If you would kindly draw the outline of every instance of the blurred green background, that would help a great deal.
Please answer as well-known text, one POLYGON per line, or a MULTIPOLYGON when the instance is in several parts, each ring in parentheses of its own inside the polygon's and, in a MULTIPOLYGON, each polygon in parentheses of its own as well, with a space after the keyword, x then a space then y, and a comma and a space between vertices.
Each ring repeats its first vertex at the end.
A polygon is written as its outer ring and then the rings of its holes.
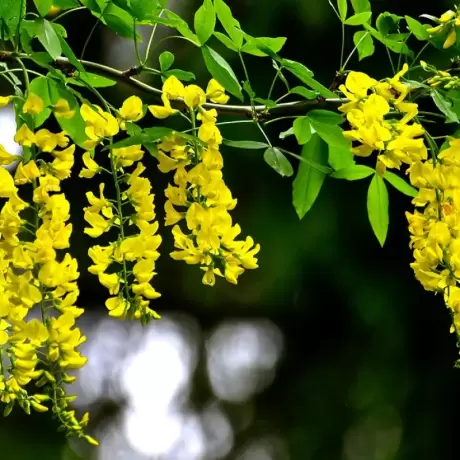
MULTIPOLYGON (((381 249, 372 233, 366 214, 367 180, 352 182, 327 180, 314 207, 300 223, 291 204, 291 179, 281 178, 263 162, 261 151, 223 148, 226 181, 239 203, 232 216, 261 246, 258 270, 246 272, 235 287, 221 281, 212 289, 201 284, 201 270, 168 258, 172 245, 168 229, 162 229, 164 237, 155 285, 163 296, 153 305, 172 329, 155 321, 146 331, 105 320, 105 292, 91 275, 86 274, 88 240, 82 235, 85 184, 73 178, 64 185, 74 208, 73 252, 81 259, 81 305, 88 309, 88 319, 81 324, 89 339, 85 351, 93 362, 76 388, 81 400, 78 410, 90 409, 94 420, 92 430, 102 441, 98 451, 77 443, 69 447, 48 414, 26 416, 18 412, 0 421, 0 458, 17 460, 60 459, 90 458, 115 459, 205 460, 219 458, 241 460, 443 460, 458 459, 458 424, 460 371, 453 368, 458 353, 442 299, 424 291, 413 277, 405 212, 412 209, 409 199, 390 189, 390 228, 386 246, 381 249), (173 404, 175 412, 186 411, 196 423, 178 427, 169 447, 155 448, 155 439, 166 438, 158 404, 149 406, 156 423, 146 417, 141 430, 126 418, 134 404, 138 413, 144 397, 133 387, 128 391, 126 382, 143 380, 146 401, 165 375, 171 376, 164 388, 174 387, 173 359, 160 359, 173 349, 175 358, 190 354, 187 378, 173 404), (146 336, 157 342, 161 330, 165 340, 161 349, 135 363, 148 372, 144 379, 136 377, 132 365, 146 336), (200 450, 177 446, 187 443, 192 433, 201 433, 200 450), (180 336, 184 341, 179 353, 176 339, 180 336), (213 364, 212 355, 223 361, 213 364), (225 431, 227 444, 221 439, 225 431)), ((327 0, 232 0, 227 1, 245 31, 254 36, 288 37, 282 56, 305 63, 327 87, 333 80, 340 58, 340 26, 327 0)), ((123 69, 135 64, 132 44, 98 27, 86 53, 86 59, 104 62, 123 69)), ((208 79, 199 51, 181 41, 168 41, 151 56, 151 66, 157 66, 158 52, 168 49, 176 55, 176 67, 195 72, 199 84, 205 85, 208 79)), ((374 18, 383 11, 416 17, 425 12, 438 16, 452 5, 448 2, 371 0, 374 18)), ((78 55, 95 21, 88 12, 76 12, 62 20, 69 33, 69 40, 78 55)), ((274 74, 269 59, 248 59, 249 72, 258 95, 265 97, 274 74)), ((353 58, 348 69, 363 70, 378 79, 392 74, 385 51, 380 47, 374 57, 360 63, 353 58)), ((225 138, 259 140, 259 133, 252 125, 233 125, 222 130, 225 138)), ((168 178, 159 175, 152 160, 150 168, 156 194, 159 219, 163 220, 163 193, 168 178)), ((199 3, 195 1, 175 0, 168 5, 190 22, 199 3)), ((133 92, 126 85, 119 85, 103 93, 117 104, 133 92)), ((268 125, 269 136, 274 140, 290 126, 289 121, 268 125)), ((230 61, 239 77, 244 78, 236 59, 216 44, 216 48, 230 61)), ((299 151, 291 137, 284 144, 287 149, 299 151)), ((159 27, 159 38, 171 31, 159 27)), ((351 30, 346 45, 351 50, 351 30)))

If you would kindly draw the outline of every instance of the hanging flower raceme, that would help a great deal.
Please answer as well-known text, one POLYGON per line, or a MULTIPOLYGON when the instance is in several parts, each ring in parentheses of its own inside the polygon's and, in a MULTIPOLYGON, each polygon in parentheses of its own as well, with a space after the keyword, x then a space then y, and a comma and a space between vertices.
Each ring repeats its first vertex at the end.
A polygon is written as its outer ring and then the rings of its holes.
MULTIPOLYGON (((84 217, 89 226, 84 230, 90 237, 97 238, 107 232, 115 233, 118 237, 107 246, 96 245, 89 249, 89 255, 94 264, 88 268, 91 273, 98 276, 99 281, 108 291, 110 296, 105 303, 110 315, 120 319, 127 317, 138 319, 145 323, 154 318, 158 320, 159 316, 150 306, 150 302, 160 296, 151 283, 155 274, 155 262, 159 256, 158 248, 161 243, 161 237, 157 234, 158 224, 155 220, 154 196, 151 192, 151 182, 146 178, 141 176, 145 169, 141 161, 144 154, 140 144, 125 147, 109 149, 110 171, 101 168, 88 151, 83 156, 85 168, 80 172, 80 177, 91 178, 100 173, 110 173, 110 179, 115 190, 114 197, 109 199, 105 195, 106 183, 99 183, 99 197, 92 192, 86 194, 90 205, 84 209, 84 217)), ((118 132, 118 126, 112 125, 115 119, 110 113, 100 110, 91 112, 82 106, 82 115, 87 125, 87 135, 91 139, 93 135, 93 127, 97 122, 97 135, 98 143, 111 142, 111 137, 118 132)), ((119 111, 118 123, 121 129, 126 129, 126 123, 139 120, 143 115, 142 100, 133 96, 125 101, 119 111)), ((89 145, 95 145, 90 140, 89 145)))
MULTIPOLYGON (((236 285, 238 277, 247 269, 258 268, 256 255, 261 247, 249 236, 244 240, 238 240, 241 229, 238 224, 234 225, 229 211, 235 208, 236 202, 224 181, 222 173, 223 159, 218 147, 222 142, 222 136, 216 124, 217 114, 216 110, 205 110, 203 106, 207 98, 217 103, 226 103, 228 99, 223 87, 215 80, 211 80, 205 93, 200 87, 193 85, 185 86, 174 77, 170 77, 165 82, 163 88, 163 101, 167 101, 182 98, 189 109, 193 122, 193 128, 198 138, 195 142, 176 134, 165 137, 158 146, 159 169, 164 173, 174 171, 174 185, 169 185, 165 192, 167 200, 165 205, 166 215, 166 225, 173 226, 172 232, 176 249, 170 256, 176 260, 183 260, 189 264, 199 264, 204 271, 203 284, 214 285, 216 276, 224 277, 230 282, 236 285), (195 118, 200 122, 200 127, 195 126, 195 118), (186 224, 182 228, 180 222, 186 224)), ((158 118, 164 118, 170 106, 166 104, 166 109, 159 106, 148 106, 151 113, 158 118)), ((168 116, 176 112, 169 111, 168 116)))
POLYGON ((451 309, 453 320, 453 329, 460 333, 460 288, 458 284, 460 277, 460 240, 458 232, 460 221, 460 139, 452 139, 448 147, 439 154, 436 162, 430 161, 413 163, 409 171, 411 183, 420 190, 413 202, 418 209, 413 213, 407 213, 411 238, 411 246, 414 251, 415 262, 411 264, 416 277, 427 290, 443 293, 447 306, 451 309))
POLYGON ((426 81, 431 87, 436 88, 442 88, 447 90, 452 89, 456 89, 460 88, 460 78, 456 75, 452 75, 449 71, 439 70, 434 66, 423 61, 420 61, 420 64, 424 71, 429 72, 434 75, 426 81))
MULTIPOLYGON (((30 92, 23 106, 23 113, 33 116, 27 121, 23 121, 15 136, 16 142, 29 149, 30 158, 21 160, 13 177, 6 169, 0 168, 0 197, 7 198, 0 211, 0 341, 1 346, 0 400, 7 404, 6 413, 10 412, 17 402, 28 414, 31 408, 41 412, 51 408, 68 434, 84 437, 91 443, 97 443, 94 439, 84 434, 83 429, 87 422, 87 415, 79 422, 75 417, 74 411, 68 409, 69 402, 76 397, 68 395, 62 384, 71 382, 76 379, 68 374, 66 370, 80 368, 87 362, 77 348, 86 339, 75 325, 75 319, 84 311, 75 305, 79 292, 77 282, 79 274, 76 260, 67 251, 72 228, 70 222, 70 205, 60 188, 60 181, 70 176, 74 160, 75 145, 70 145, 65 132, 53 133, 45 129, 33 130, 34 117, 45 109, 44 100, 30 92), (33 206, 29 206, 20 196, 22 189, 33 189, 33 206), (42 390, 36 394, 30 394, 31 383, 42 390), (32 212, 33 217, 25 220, 25 210, 32 212), (41 320, 29 318, 37 311, 41 320), (7 357, 9 364, 5 364, 2 357, 7 357)), ((1 145, 0 160, 2 165, 7 165, 19 160, 16 156, 10 154, 1 145)))
POLYGON ((412 121, 418 112, 418 104, 404 101, 409 92, 409 87, 400 81, 401 77, 407 72, 408 66, 404 65, 403 70, 391 78, 379 82, 360 72, 351 72, 347 77, 345 84, 340 87, 341 91, 347 96, 350 102, 344 104, 338 109, 346 114, 351 129, 344 132, 345 137, 359 144, 351 149, 355 155, 365 157, 370 156, 373 152, 377 152, 377 161, 381 164, 380 169, 391 168, 400 169, 402 164, 410 165, 417 161, 427 159, 427 150, 423 140, 424 128, 419 124, 412 121))
POLYGON ((400 79, 408 69, 406 65, 395 77, 379 82, 362 73, 351 72, 341 90, 350 100, 339 108, 346 114, 352 129, 344 132, 344 136, 360 144, 351 150, 358 156, 368 156, 376 152, 378 161, 386 167, 399 169, 405 163, 411 184, 419 190, 413 202, 417 209, 412 213, 406 213, 411 234, 410 245, 414 254, 414 261, 411 265, 417 279, 427 290, 443 293, 447 306, 451 309, 453 318, 453 328, 460 336, 460 288, 457 283, 460 278, 460 240, 458 236, 460 209, 460 140, 456 139, 450 141, 450 146, 439 154, 437 159, 427 159, 427 149, 423 140, 424 130, 420 124, 411 121, 417 114, 417 104, 405 101, 409 91, 407 86, 401 83, 400 79))
POLYGON ((457 7, 455 11, 449 10, 444 13, 438 18, 432 18, 439 24, 426 30, 432 36, 442 35, 446 37, 442 47, 445 49, 449 48, 455 44, 457 40, 457 29, 460 25, 459 9, 458 11, 457 7))

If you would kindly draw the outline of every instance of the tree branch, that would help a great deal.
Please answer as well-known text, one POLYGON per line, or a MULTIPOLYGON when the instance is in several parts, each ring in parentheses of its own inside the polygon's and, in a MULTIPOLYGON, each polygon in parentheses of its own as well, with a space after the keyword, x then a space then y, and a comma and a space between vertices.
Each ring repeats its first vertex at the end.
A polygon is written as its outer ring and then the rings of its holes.
MULTIPOLYGON (((319 97, 312 100, 307 100, 279 103, 274 107, 269 109, 264 105, 256 105, 255 110, 259 117, 260 121, 276 116, 294 115, 301 114, 316 108, 335 109, 347 99, 336 98, 326 99, 319 97)), ((126 84, 135 89, 143 92, 152 96, 156 99, 160 99, 162 91, 133 77, 135 75, 139 75, 142 71, 142 67, 134 67, 125 71, 121 71, 105 65, 85 60, 78 61, 89 71, 97 74, 126 84)), ((206 103, 202 107, 207 110, 214 109, 219 113, 224 114, 252 118, 252 107, 249 105, 226 105, 210 103, 206 103)), ((30 55, 22 53, 16 53, 5 51, 0 51, 0 61, 5 61, 13 59, 17 55, 22 58, 30 58, 30 55)), ((59 57, 54 62, 53 66, 57 68, 74 69, 73 65, 67 58, 59 57)), ((177 100, 171 101, 171 105, 175 108, 187 108, 182 98, 177 100)))

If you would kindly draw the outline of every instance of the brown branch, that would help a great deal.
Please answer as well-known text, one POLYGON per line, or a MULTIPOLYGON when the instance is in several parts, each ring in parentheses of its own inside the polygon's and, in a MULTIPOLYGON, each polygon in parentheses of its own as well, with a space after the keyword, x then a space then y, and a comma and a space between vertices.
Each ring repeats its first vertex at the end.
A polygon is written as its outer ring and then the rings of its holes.
MULTIPOLYGON (((312 100, 306 100, 280 103, 273 107, 268 109, 265 105, 255 105, 255 111, 260 119, 267 119, 273 116, 285 116, 301 114, 316 108, 326 108, 335 109, 344 102, 344 99, 336 98, 326 99, 319 97, 312 100)), ((84 60, 78 61, 89 71, 113 80, 124 83, 135 89, 143 92, 152 96, 156 99, 160 99, 162 91, 133 77, 133 75, 138 75, 143 69, 136 67, 123 71, 101 64, 84 60)), ((252 109, 250 105, 227 105, 207 103, 202 106, 207 110, 215 109, 220 113, 235 116, 240 116, 252 118, 252 109)), ((76 70, 69 60, 63 57, 59 57, 54 62, 54 67, 76 70)), ((8 51, 0 51, 0 61, 5 61, 13 59, 15 54, 8 51)), ((181 99, 170 102, 174 108, 186 108, 184 101, 181 99)), ((19 53, 18 56, 27 59, 32 57, 29 54, 19 53)))

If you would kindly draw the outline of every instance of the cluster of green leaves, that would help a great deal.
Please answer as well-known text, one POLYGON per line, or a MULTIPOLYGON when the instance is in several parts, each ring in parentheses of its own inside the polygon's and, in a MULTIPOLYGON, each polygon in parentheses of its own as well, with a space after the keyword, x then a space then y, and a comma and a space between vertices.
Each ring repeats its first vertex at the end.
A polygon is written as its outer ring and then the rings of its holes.
MULTIPOLYGON (((0 5, 0 30, 4 41, 10 40, 16 52, 21 52, 22 59, 29 59, 43 69, 43 76, 32 80, 31 90, 41 97, 49 107, 64 98, 77 113, 71 121, 59 117, 58 121, 76 144, 82 146, 85 139, 84 123, 78 111, 80 103, 87 102, 80 92, 80 86, 93 91, 97 88, 115 85, 116 81, 87 71, 67 42, 67 31, 58 21, 61 16, 51 19, 48 14, 52 4, 65 14, 84 7, 101 23, 118 35, 134 42, 140 70, 145 69, 164 79, 172 75, 184 81, 195 80, 193 73, 173 67, 175 56, 169 51, 164 51, 159 55, 159 70, 146 67, 149 48, 145 60, 140 59, 137 46, 141 40, 138 27, 151 27, 153 33, 158 25, 174 29, 180 37, 196 48, 210 74, 231 94, 241 101, 249 100, 254 121, 267 141, 224 141, 228 147, 265 150, 263 157, 267 164, 282 176, 291 177, 296 173, 287 156, 300 161, 293 184, 293 203, 299 218, 303 218, 316 201, 326 177, 353 181, 372 177, 369 187, 367 205, 370 223, 379 241, 383 246, 388 228, 388 197, 386 181, 408 196, 414 196, 415 190, 400 177, 388 171, 382 177, 371 167, 356 164, 351 151, 351 144, 343 135, 344 117, 334 112, 317 108, 295 118, 292 127, 278 136, 282 140, 289 136, 294 136, 301 150, 300 155, 274 145, 268 138, 258 117, 261 111, 265 117, 285 98, 293 95, 312 102, 337 97, 336 93, 316 80, 312 71, 301 63, 281 57, 280 53, 286 41, 285 37, 254 37, 245 32, 224 0, 204 0, 194 15, 192 27, 174 11, 167 8, 167 0, 34 0, 36 13, 26 16, 25 0, 3 0, 0 5), (258 96, 251 85, 244 61, 246 57, 260 57, 271 60, 275 75, 269 94, 263 97, 258 96), (228 61, 222 55, 218 47, 223 47, 236 54, 242 65, 243 78, 239 78, 228 61), (60 71, 55 64, 64 55, 73 67, 71 72, 60 71), (286 92, 275 100, 272 90, 279 79, 283 84, 286 92), (291 85, 290 78, 295 78, 301 84, 291 85)), ((374 24, 369 0, 337 0, 335 5, 329 0, 345 32, 347 27, 354 28, 353 41, 360 60, 373 55, 376 41, 405 60, 414 59, 414 53, 409 47, 410 36, 438 47, 442 45, 428 35, 427 26, 408 16, 400 16, 386 12, 379 15, 374 24)), ((458 123, 460 116, 460 90, 435 88, 414 80, 409 82, 413 87, 431 95, 435 105, 448 121, 458 123)), ((143 129, 131 122, 127 130, 128 137, 112 145, 121 147, 141 143, 155 156, 155 144, 173 129, 156 127, 143 129)), ((48 107, 37 120, 37 127, 44 123, 52 112, 48 107)), ((200 142, 196 137, 180 133, 191 142, 200 142)), ((17 94, 21 92, 20 81, 14 81, 17 94)), ((344 64, 342 55, 341 69, 343 73, 349 58, 344 64)))
MULTIPOLYGON (((356 164, 351 151, 351 142, 344 138, 340 124, 344 123, 343 117, 331 111, 321 110, 313 110, 303 117, 299 117, 294 121, 293 130, 299 144, 303 145, 302 152, 302 158, 319 164, 326 168, 331 167, 329 174, 331 178, 352 181, 360 180, 372 176, 368 192, 367 208, 370 223, 379 242, 383 246, 387 233, 389 221, 389 210, 388 195, 385 183, 381 176, 370 166, 356 164)), ((296 178, 293 184, 293 202, 299 218, 303 218, 313 205, 318 196, 328 172, 301 161, 296 178)), ((416 190, 403 179, 390 171, 385 171, 383 178, 403 194, 412 197, 416 196, 416 190)))
POLYGON ((429 35, 424 26, 418 21, 408 16, 404 17, 387 12, 381 13, 377 18, 375 22, 375 27, 372 26, 372 14, 370 0, 352 0, 354 15, 348 16, 348 0, 337 0, 337 8, 331 4, 338 17, 342 24, 342 27, 349 26, 363 28, 353 33, 353 41, 358 53, 360 60, 372 56, 375 51, 375 41, 379 42, 394 53, 405 55, 409 57, 414 57, 412 50, 408 47, 407 42, 410 36, 413 35, 419 40, 427 40, 429 35), (406 22, 407 30, 401 30, 403 19, 406 22))
MULTIPOLYGON (((296 118, 291 129, 281 134, 282 138, 294 134, 298 143, 302 148, 301 161, 293 186, 293 202, 299 218, 303 218, 313 205, 317 198, 327 175, 332 178, 353 181, 372 177, 369 186, 367 200, 367 211, 371 226, 379 242, 383 246, 387 235, 389 223, 389 200, 386 181, 403 194, 413 198, 417 191, 398 175, 387 170, 382 176, 372 167, 355 163, 351 149, 351 143, 344 138, 341 125, 344 121, 342 117, 333 112, 322 110, 312 110, 307 115, 296 118), (330 168, 328 172, 321 168, 330 168)), ((346 26, 363 28, 354 33, 353 41, 360 60, 372 55, 375 50, 374 41, 378 41, 391 51, 410 58, 414 58, 414 54, 407 44, 408 38, 412 35, 419 41, 429 41, 428 27, 408 16, 403 17, 386 12, 379 15, 373 28, 371 5, 369 0, 351 0, 353 14, 349 14, 349 0, 337 0, 337 5, 331 4, 342 24, 344 34, 346 26), (402 20, 406 21, 407 31, 401 31, 402 20)), ((414 81, 410 81, 414 88, 420 88, 432 97, 437 107, 446 117, 447 121, 459 121, 454 109, 458 91, 451 90, 447 92, 431 88, 427 85, 414 81)))

